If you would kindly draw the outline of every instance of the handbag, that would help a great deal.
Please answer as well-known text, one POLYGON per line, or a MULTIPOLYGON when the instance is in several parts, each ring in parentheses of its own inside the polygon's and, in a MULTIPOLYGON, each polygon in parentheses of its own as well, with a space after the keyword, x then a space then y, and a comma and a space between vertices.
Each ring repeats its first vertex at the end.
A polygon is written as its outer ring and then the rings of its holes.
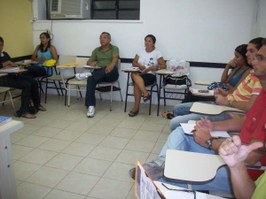
POLYGON ((188 77, 187 75, 180 76, 176 76, 168 75, 164 78, 164 85, 168 84, 177 85, 187 85, 189 88, 192 84, 191 81, 188 77))

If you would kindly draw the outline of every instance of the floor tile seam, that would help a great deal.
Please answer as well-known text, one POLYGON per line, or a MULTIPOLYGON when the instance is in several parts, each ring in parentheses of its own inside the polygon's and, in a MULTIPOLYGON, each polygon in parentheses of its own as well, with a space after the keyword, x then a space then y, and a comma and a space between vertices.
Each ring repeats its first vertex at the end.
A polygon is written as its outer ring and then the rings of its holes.
MULTIPOLYGON (((44 165, 39 165, 38 164, 39 168, 27 177, 21 181, 28 182, 27 180, 35 173, 44 165)), ((16 172, 14 168, 14 164, 13 166, 13 170, 16 172)), ((28 163, 29 164, 28 162, 24 162, 24 163, 28 163)), ((18 179, 18 180, 22 180, 20 179, 18 179)), ((33 164, 32 162, 31 164, 33 164)), ((37 165, 36 163, 35 165, 37 165)), ((16 179, 17 181, 17 177, 16 179)))
MULTIPOLYGON (((126 199, 128 199, 133 188, 134 197, 135 195, 135 183, 134 183, 131 188, 129 192, 126 197, 126 199)), ((137 197, 136 196, 136 198, 137 198, 137 197)))
POLYGON ((150 152, 138 150, 129 149, 125 149, 126 151, 135 152, 139 152, 150 153, 150 152))
MULTIPOLYGON (((38 147, 43 143, 39 144, 39 145, 34 147, 20 144, 16 144, 24 147, 26 147, 33 148, 34 150, 39 149, 38 147)), ((42 149, 40 150, 44 150, 46 149, 42 149)), ((32 151, 33 151, 33 150, 32 149, 32 151)))
POLYGON ((43 198, 43 199, 47 199, 47 196, 55 190, 63 191, 64 192, 77 195, 83 197, 85 198, 83 199, 85 199, 86 195, 79 194, 70 192, 69 191, 61 190, 57 188, 55 188, 55 187, 51 189, 43 198))
MULTIPOLYGON (((78 161, 77 165, 84 159, 85 159, 85 157, 76 155, 61 153, 63 152, 60 152, 57 154, 47 162, 46 161, 45 166, 49 161, 57 156, 62 155, 67 155, 77 157, 82 159, 79 161, 78 161)), ((76 166, 75 166, 69 171, 72 171, 76 166)), ((48 166, 51 167, 53 166, 48 166)), ((54 168, 56 168, 55 166, 54 168)), ((63 168, 62 170, 64 170, 63 168)))
MULTIPOLYGON (((58 152, 50 151, 42 149, 37 148, 36 147, 33 151, 37 149, 40 150, 48 152, 51 152, 56 153, 56 154, 49 158, 46 162, 42 163, 42 165, 48 164, 46 163, 51 160, 53 158, 58 154, 58 152)), ((27 162, 30 163, 34 163, 32 162, 27 162)), ((28 154, 25 156, 24 156, 25 158, 28 154)), ((22 160, 20 159, 19 159, 20 161, 22 160)), ((32 152, 32 151, 31 150, 31 152, 32 152)), ((36 163, 35 162, 35 164, 36 164, 36 163)))
MULTIPOLYGON (((51 149, 51 150, 43 148, 39 148, 41 145, 38 147, 39 149, 46 150, 54 152, 60 153, 64 150, 70 145, 74 142, 72 142, 68 143, 63 149, 60 149, 60 151, 56 151, 51 149)), ((61 141, 66 141, 64 140, 58 140, 61 141)), ((50 140, 45 141, 47 142, 50 140)), ((56 138, 56 140, 57 140, 57 139, 56 138)))
POLYGON ((60 181, 66 176, 67 176, 69 172, 66 170, 61 169, 47 166, 46 165, 42 165, 41 167, 32 173, 29 177, 25 179, 25 182, 31 183, 47 187, 52 188, 56 186, 57 186, 58 182, 55 186, 51 187, 47 185, 40 184, 29 181, 28 182, 29 178, 30 178, 35 174, 41 169, 45 167, 48 168, 50 168, 60 170, 67 171, 67 173, 65 175, 60 181))

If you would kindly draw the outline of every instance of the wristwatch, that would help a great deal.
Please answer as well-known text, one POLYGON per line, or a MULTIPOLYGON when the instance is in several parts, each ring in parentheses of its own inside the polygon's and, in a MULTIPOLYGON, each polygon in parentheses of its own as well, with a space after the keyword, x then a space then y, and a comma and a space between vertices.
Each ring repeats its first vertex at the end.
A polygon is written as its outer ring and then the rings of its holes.
POLYGON ((211 150, 212 146, 212 143, 214 139, 217 139, 213 137, 209 139, 205 142, 206 144, 208 149, 211 150))

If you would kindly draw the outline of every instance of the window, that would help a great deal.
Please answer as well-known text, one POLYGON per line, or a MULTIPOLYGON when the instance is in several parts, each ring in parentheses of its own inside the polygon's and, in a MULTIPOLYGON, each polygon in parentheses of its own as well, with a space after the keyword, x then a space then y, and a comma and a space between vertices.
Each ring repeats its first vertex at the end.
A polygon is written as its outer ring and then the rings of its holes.
POLYGON ((50 19, 104 19, 117 20, 115 19, 124 20, 139 20, 140 16, 140 0, 47 0, 47 18, 50 19))
POLYGON ((139 20, 140 10, 140 0, 92 0, 92 19, 120 19, 124 20, 126 19, 135 20, 139 20))

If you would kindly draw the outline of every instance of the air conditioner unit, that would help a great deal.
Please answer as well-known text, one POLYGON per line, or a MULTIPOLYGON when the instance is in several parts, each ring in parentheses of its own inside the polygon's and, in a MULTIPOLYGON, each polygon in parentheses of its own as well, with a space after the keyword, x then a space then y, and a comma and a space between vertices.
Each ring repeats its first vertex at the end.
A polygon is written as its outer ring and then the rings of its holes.
POLYGON ((91 0, 48 0, 49 14, 49 18, 52 19, 62 19, 67 18, 71 19, 80 18, 90 18, 90 14, 91 0))

